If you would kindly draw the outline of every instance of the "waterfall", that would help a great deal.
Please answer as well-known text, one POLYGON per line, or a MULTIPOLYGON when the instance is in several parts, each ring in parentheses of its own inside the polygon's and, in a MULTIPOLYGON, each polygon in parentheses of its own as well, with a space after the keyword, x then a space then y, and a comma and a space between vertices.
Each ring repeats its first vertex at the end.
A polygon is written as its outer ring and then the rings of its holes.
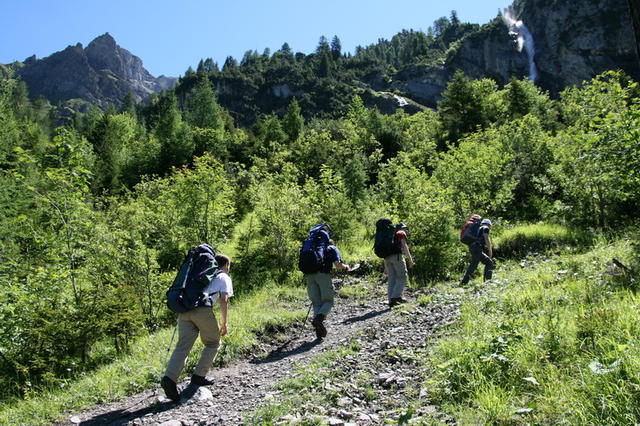
POLYGON ((508 28, 510 34, 516 37, 516 42, 518 46, 518 50, 520 53, 524 47, 528 55, 529 71, 529 79, 535 82, 537 78, 537 69, 534 61, 535 51, 535 47, 533 37, 528 29, 522 20, 517 20, 510 9, 505 9, 502 17, 503 21, 508 28))

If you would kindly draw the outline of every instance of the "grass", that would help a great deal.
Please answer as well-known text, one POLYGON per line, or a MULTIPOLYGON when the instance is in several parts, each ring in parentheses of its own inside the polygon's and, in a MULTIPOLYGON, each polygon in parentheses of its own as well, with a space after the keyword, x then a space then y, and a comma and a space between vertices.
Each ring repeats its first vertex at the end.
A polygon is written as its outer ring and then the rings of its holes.
POLYGON ((502 230, 492 240, 494 247, 494 255, 499 258, 521 258, 531 254, 542 253, 546 253, 552 250, 563 250, 588 247, 592 245, 595 239, 594 233, 582 230, 578 230, 555 224, 531 224, 527 225, 522 225, 502 230))
MULTIPOLYGON (((64 418, 69 412, 88 408, 94 405, 116 400, 156 384, 163 373, 163 366, 173 331, 172 327, 140 339, 133 344, 128 354, 121 357, 111 364, 101 367, 93 373, 84 375, 76 381, 67 383, 56 389, 51 389, 27 400, 20 400, 6 403, 0 406, 0 424, 48 424, 64 418)), ((288 288, 269 285, 237 301, 232 299, 229 314, 229 335, 224 338, 216 363, 223 364, 246 353, 257 343, 260 336, 277 327, 301 320, 305 314, 306 293, 303 288, 288 288)), ((183 374, 189 374, 197 360, 202 346, 198 340, 183 374)))
POLYGON ((632 255, 632 246, 624 240, 613 244, 599 243, 587 253, 534 258, 526 262, 508 264, 500 273, 501 278, 490 282, 483 297, 464 303, 460 322, 455 334, 440 341, 435 347, 425 376, 432 378, 429 384, 435 401, 461 423, 519 423, 632 424, 640 421, 640 346, 636 338, 640 330, 640 298, 633 290, 633 282, 610 267, 612 258, 627 259, 632 255))

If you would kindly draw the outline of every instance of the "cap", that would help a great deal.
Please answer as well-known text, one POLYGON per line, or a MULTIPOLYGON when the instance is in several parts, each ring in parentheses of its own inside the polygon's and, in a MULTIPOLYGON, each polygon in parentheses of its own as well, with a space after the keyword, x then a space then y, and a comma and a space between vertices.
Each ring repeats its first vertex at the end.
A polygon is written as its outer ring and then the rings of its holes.
POLYGON ((487 219, 483 219, 481 222, 481 224, 487 224, 491 226, 492 224, 491 220, 487 219))
POLYGON ((408 227, 405 223, 401 222, 397 223, 399 224, 396 224, 395 228, 398 229, 408 229, 408 227))

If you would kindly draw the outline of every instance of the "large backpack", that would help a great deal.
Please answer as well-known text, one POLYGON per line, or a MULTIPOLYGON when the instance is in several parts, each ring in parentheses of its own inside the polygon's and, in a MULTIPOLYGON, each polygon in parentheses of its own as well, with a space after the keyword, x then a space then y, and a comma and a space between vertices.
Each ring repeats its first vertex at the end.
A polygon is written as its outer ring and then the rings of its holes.
POLYGON ((395 237, 396 229, 391 220, 386 218, 381 218, 376 223, 376 232, 374 242, 374 253, 381 258, 385 258, 391 255, 401 253, 401 250, 395 237))
POLYGON ((303 243, 299 253, 299 270, 305 274, 311 274, 320 272, 325 262, 325 255, 329 242, 330 236, 327 230, 328 226, 326 224, 322 223, 311 228, 308 236, 303 243))
POLYGON ((481 225, 482 217, 477 214, 473 214, 465 223, 462 228, 460 232, 460 241, 465 244, 470 245, 470 244, 478 241, 478 233, 481 225))
POLYGON ((202 244, 191 249, 167 292, 167 305, 169 309, 176 313, 183 313, 201 306, 211 306, 211 298, 209 294, 204 293, 204 289, 208 286, 212 279, 222 272, 215 259, 216 252, 207 244, 202 244))

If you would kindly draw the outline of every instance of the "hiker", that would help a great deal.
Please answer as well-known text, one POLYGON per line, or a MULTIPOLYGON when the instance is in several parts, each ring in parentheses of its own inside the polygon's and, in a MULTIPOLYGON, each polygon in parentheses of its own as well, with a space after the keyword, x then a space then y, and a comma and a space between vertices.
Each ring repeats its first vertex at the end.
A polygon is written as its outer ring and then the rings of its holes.
POLYGON ((407 238, 408 226, 400 221, 395 227, 393 242, 397 249, 397 252, 388 256, 384 257, 384 272, 388 277, 387 284, 389 307, 392 307, 407 301, 402 297, 408 280, 408 269, 414 266, 413 258, 408 247, 407 238))
POLYGON ((204 290, 204 294, 208 295, 200 306, 186 312, 178 314, 178 341, 168 364, 165 375, 161 381, 161 385, 167 397, 175 402, 180 399, 176 384, 183 369, 188 355, 192 348, 198 335, 204 345, 200 358, 192 374, 190 384, 197 386, 206 386, 215 383, 205 375, 212 365, 218 350, 221 336, 227 335, 228 299, 233 296, 233 285, 229 273, 231 262, 228 256, 221 254, 216 254, 215 259, 221 272, 216 275, 204 290), (213 310, 216 300, 220 301, 221 322, 219 326, 213 310))
POLYGON ((495 263, 492 259, 492 246, 489 234, 492 224, 491 220, 487 219, 482 219, 475 238, 469 245, 469 251, 471 254, 471 262, 460 282, 461 285, 466 285, 480 262, 481 262, 485 265, 484 272, 484 281, 490 280, 492 277, 492 272, 495 267, 495 263))
POLYGON ((327 332, 324 322, 334 303, 334 291, 330 274, 333 267, 344 270, 349 270, 350 266, 343 262, 340 251, 335 245, 334 241, 330 239, 331 228, 323 223, 311 228, 309 236, 303 245, 300 255, 301 262, 299 267, 305 276, 308 296, 312 304, 314 316, 311 322, 315 330, 317 339, 326 338, 327 332), (316 253, 322 253, 317 257, 319 264, 314 267, 310 265, 303 265, 307 248, 313 247, 316 253))

